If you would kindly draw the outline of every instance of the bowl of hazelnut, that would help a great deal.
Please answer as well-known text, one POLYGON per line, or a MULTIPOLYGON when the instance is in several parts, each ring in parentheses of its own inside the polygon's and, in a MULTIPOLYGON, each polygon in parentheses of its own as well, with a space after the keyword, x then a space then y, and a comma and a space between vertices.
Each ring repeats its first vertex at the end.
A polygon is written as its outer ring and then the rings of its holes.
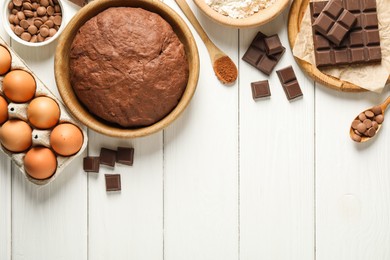
POLYGON ((4 0, 2 22, 6 31, 12 39, 24 45, 36 47, 49 44, 57 39, 63 30, 65 26, 63 23, 64 19, 64 9, 60 0, 4 0))

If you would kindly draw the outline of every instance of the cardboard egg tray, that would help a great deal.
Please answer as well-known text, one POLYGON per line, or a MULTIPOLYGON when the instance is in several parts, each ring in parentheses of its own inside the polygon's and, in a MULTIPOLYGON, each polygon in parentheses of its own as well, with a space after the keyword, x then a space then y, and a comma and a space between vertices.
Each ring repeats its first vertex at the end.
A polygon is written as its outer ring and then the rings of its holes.
MULTIPOLYGON (((13 153, 0 146, 0 149, 12 159, 26 178, 33 183, 39 185, 45 185, 53 181, 73 159, 75 157, 81 154, 87 145, 88 139, 85 127, 82 126, 78 121, 74 119, 66 109, 63 103, 51 93, 51 92, 40 80, 27 66, 21 58, 6 44, 4 40, 0 37, 0 45, 8 49, 11 54, 12 58, 11 70, 19 69, 24 70, 29 73, 34 77, 36 84, 36 92, 34 98, 41 96, 46 96, 51 98, 56 101, 60 109, 60 116, 59 123, 71 123, 79 127, 83 135, 83 144, 79 152, 72 156, 67 157, 56 155, 57 159, 57 169, 53 176, 48 179, 40 180, 32 178, 25 172, 23 163, 24 157, 27 151, 20 153, 13 153)), ((20 119, 28 123, 27 116, 27 107, 30 101, 26 103, 8 103, 8 111, 9 119, 20 119)), ((50 148, 50 134, 52 129, 44 130, 36 129, 31 125, 32 131, 32 146, 44 146, 50 148)), ((0 95, 4 97, 8 100, 3 93, 3 79, 6 74, 0 76, 0 95)))

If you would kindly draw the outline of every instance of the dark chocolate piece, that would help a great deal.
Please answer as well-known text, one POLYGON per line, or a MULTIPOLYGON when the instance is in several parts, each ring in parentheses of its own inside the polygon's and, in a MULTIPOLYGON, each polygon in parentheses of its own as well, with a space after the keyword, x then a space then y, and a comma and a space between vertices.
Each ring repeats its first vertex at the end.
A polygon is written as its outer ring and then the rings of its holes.
POLYGON ((121 179, 119 174, 105 174, 106 190, 107 191, 120 191, 121 189, 121 179))
POLYGON ((263 81, 252 82, 251 84, 252 94, 253 99, 256 100, 262 98, 271 96, 268 80, 265 80, 263 81))
POLYGON ((285 47, 281 47, 284 49, 280 53, 273 55, 267 55, 266 51, 265 42, 265 38, 268 37, 260 32, 259 31, 255 38, 242 58, 245 61, 259 70, 268 75, 270 75, 272 71, 275 67, 281 58, 285 51, 285 47))
POLYGON ((277 34, 264 38, 265 48, 267 55, 274 55, 280 53, 284 51, 284 48, 277 34))
MULTIPOLYGON (((376 8, 376 0, 335 0, 356 17, 357 21, 340 45, 338 46, 328 40, 313 28, 313 33, 314 49, 316 64, 318 68, 323 67, 339 65, 380 62, 382 57, 381 52, 380 41, 376 8)), ((311 18, 313 24, 327 4, 327 1, 323 1, 319 2, 310 2, 311 18)))
POLYGON ((292 66, 290 66, 283 69, 277 71, 277 74, 281 83, 288 100, 291 100, 301 96, 303 96, 303 94, 300 87, 293 69, 292 66))
POLYGON ((83 160, 83 168, 85 172, 94 172, 98 173, 99 172, 100 158, 98 157, 85 157, 83 160))
POLYGON ((134 148, 118 147, 116 161, 119 163, 127 165, 132 166, 133 164, 134 148))
POLYGON ((84 5, 88 4, 88 0, 68 0, 71 2, 81 7, 86 6, 84 5))
POLYGON ((334 43, 334 44, 339 45, 355 23, 357 19, 353 14, 346 9, 342 7, 340 3, 335 0, 330 0, 316 19, 313 24, 313 28, 318 32, 334 43))
POLYGON ((101 148, 100 155, 100 164, 101 164, 113 167, 115 166, 116 158, 116 156, 117 152, 113 150, 105 148, 101 148))

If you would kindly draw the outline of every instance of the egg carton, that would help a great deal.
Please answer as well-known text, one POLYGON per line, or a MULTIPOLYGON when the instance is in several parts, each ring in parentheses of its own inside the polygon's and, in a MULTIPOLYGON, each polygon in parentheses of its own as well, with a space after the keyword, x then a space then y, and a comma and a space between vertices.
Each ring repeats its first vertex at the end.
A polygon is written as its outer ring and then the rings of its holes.
MULTIPOLYGON (((81 154, 87 146, 88 140, 86 129, 81 123, 72 117, 63 104, 43 83, 28 67, 22 59, 8 46, 4 40, 0 37, 0 45, 6 48, 11 54, 12 59, 11 70, 19 69, 28 72, 34 77, 36 84, 36 90, 34 98, 44 96, 49 97, 56 101, 60 109, 60 115, 59 124, 64 123, 71 123, 77 126, 82 131, 83 137, 83 143, 81 149, 73 156, 66 157, 56 154, 57 160, 57 168, 53 176, 47 179, 41 180, 31 178, 25 171, 23 162, 26 152, 16 153, 10 152, 0 145, 0 149, 12 159, 20 170, 26 179, 35 184, 40 185, 47 185, 59 176, 64 169, 73 159, 81 154)), ((30 101, 23 103, 8 103, 8 111, 9 119, 20 119, 28 123, 27 116, 27 108, 30 101)), ((50 148, 50 136, 52 129, 45 130, 35 129, 31 124, 32 132, 32 147, 37 146, 44 146, 50 148)), ((3 81, 5 74, 0 77, 0 94, 8 100, 3 93, 3 81)))

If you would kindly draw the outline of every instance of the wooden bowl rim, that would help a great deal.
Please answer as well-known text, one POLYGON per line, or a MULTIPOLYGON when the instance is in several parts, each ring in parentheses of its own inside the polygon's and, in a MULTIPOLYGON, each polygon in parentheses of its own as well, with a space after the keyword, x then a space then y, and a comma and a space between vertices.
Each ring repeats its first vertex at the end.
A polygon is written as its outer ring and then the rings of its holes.
POLYGON ((264 24, 272 20, 278 16, 289 4, 290 0, 276 0, 274 4, 267 8, 262 10, 246 18, 237 18, 239 19, 229 17, 219 13, 213 9, 203 0, 193 0, 200 10, 201 10, 209 17, 213 20, 220 24, 231 27, 236 28, 249 28, 259 26, 264 24))
POLYGON ((85 125, 95 131, 108 136, 123 138, 134 138, 146 136, 157 132, 165 128, 171 123, 185 110, 193 96, 198 82, 199 74, 199 56, 197 46, 193 36, 189 28, 184 21, 175 11, 165 4, 157 0, 98 0, 90 3, 78 11, 68 24, 62 33, 59 39, 55 55, 55 78, 60 95, 66 106, 73 116, 85 125), (140 128, 130 129, 121 128, 109 125, 98 119, 86 110, 83 105, 79 102, 70 84, 67 70, 67 61, 63 58, 67 48, 69 49, 75 35, 73 32, 78 30, 87 20, 101 12, 111 7, 139 7, 148 10, 152 9, 161 16, 173 27, 180 30, 176 32, 179 38, 184 38, 186 42, 182 42, 186 49, 187 58, 189 63, 189 76, 186 88, 177 106, 167 115, 159 121, 149 126, 140 128))

